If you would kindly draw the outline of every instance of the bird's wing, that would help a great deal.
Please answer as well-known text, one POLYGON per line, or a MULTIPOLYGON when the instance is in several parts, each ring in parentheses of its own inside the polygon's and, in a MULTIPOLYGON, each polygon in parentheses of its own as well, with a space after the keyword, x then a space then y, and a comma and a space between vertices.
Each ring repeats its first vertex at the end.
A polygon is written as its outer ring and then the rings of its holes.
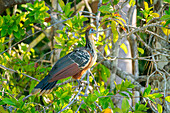
POLYGON ((74 51, 65 56, 57 61, 50 72, 49 71, 50 78, 49 82, 53 82, 58 80, 61 79, 71 76, 73 76, 77 74, 83 70, 85 68, 86 68, 91 61, 90 62, 91 58, 91 54, 87 51, 84 49, 83 51, 82 49, 80 50, 78 49, 74 51))

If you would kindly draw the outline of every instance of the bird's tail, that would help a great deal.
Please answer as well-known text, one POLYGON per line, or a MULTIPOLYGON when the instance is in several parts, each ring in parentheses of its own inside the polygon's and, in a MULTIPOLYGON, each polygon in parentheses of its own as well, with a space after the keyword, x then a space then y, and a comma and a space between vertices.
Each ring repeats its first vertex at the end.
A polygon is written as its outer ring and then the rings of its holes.
POLYGON ((31 93, 32 95, 36 94, 40 92, 40 94, 38 95, 46 94, 50 93, 53 89, 54 88, 56 83, 57 83, 57 81, 51 82, 49 82, 49 75, 47 75, 43 80, 39 82, 40 83, 36 85, 34 89, 33 89, 31 93))

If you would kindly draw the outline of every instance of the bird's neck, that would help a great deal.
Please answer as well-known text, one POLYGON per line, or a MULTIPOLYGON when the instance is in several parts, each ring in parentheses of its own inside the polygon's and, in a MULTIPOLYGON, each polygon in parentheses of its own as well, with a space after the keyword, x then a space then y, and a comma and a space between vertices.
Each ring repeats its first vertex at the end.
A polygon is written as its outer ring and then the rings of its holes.
POLYGON ((86 33, 86 46, 85 47, 90 50, 91 54, 94 56, 96 54, 96 50, 94 40, 94 35, 92 34, 89 35, 89 37, 86 33))

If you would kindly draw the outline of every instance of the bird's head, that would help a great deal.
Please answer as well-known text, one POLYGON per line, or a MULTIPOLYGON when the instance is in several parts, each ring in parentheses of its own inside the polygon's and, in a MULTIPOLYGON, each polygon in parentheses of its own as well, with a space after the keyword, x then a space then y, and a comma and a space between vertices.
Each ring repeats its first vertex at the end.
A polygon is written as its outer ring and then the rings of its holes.
POLYGON ((96 32, 92 27, 89 31, 89 35, 92 34, 94 34, 96 32))
POLYGON ((94 35, 96 32, 97 31, 93 29, 95 28, 90 27, 88 28, 87 28, 86 32, 88 37, 90 38, 90 37, 94 39, 95 40, 97 40, 95 36, 94 35))

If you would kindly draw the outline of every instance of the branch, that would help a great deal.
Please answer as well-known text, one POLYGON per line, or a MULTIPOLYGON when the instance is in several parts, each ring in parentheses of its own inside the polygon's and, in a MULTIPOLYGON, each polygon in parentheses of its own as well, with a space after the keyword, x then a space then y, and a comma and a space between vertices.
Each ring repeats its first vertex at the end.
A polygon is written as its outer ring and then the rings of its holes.
POLYGON ((77 98, 84 87, 81 87, 79 91, 72 101, 71 101, 68 105, 58 112, 59 113, 60 113, 68 108, 69 106, 73 104, 73 103, 77 98))
MULTIPOLYGON (((123 71, 118 67, 114 67, 115 68, 117 69, 116 74, 116 75, 125 80, 125 79, 130 80, 135 86, 136 84, 135 90, 139 91, 144 87, 142 86, 141 85, 139 82, 137 82, 133 74, 130 74, 124 71, 123 71)), ((102 64, 108 68, 108 69, 112 69, 113 67, 113 66, 111 68, 110 61, 105 59, 106 60, 103 60, 104 58, 101 53, 98 52, 97 54, 98 56, 97 58, 97 62, 102 61, 101 64, 102 64)))
MULTIPOLYGON (((88 0, 84 0, 86 6, 89 12, 90 12, 90 16, 94 16, 91 14, 92 12, 92 10, 88 2, 88 0)), ((90 17, 90 23, 94 22, 93 21, 92 17, 91 19, 90 17)))
MULTIPOLYGON (((6 67, 2 65, 0 65, 0 69, 1 68, 5 70, 8 70, 12 72, 16 72, 16 73, 20 74, 19 72, 12 69, 6 67)), ((41 82, 39 80, 28 75, 23 73, 20 73, 23 75, 28 77, 39 82, 41 82)))

